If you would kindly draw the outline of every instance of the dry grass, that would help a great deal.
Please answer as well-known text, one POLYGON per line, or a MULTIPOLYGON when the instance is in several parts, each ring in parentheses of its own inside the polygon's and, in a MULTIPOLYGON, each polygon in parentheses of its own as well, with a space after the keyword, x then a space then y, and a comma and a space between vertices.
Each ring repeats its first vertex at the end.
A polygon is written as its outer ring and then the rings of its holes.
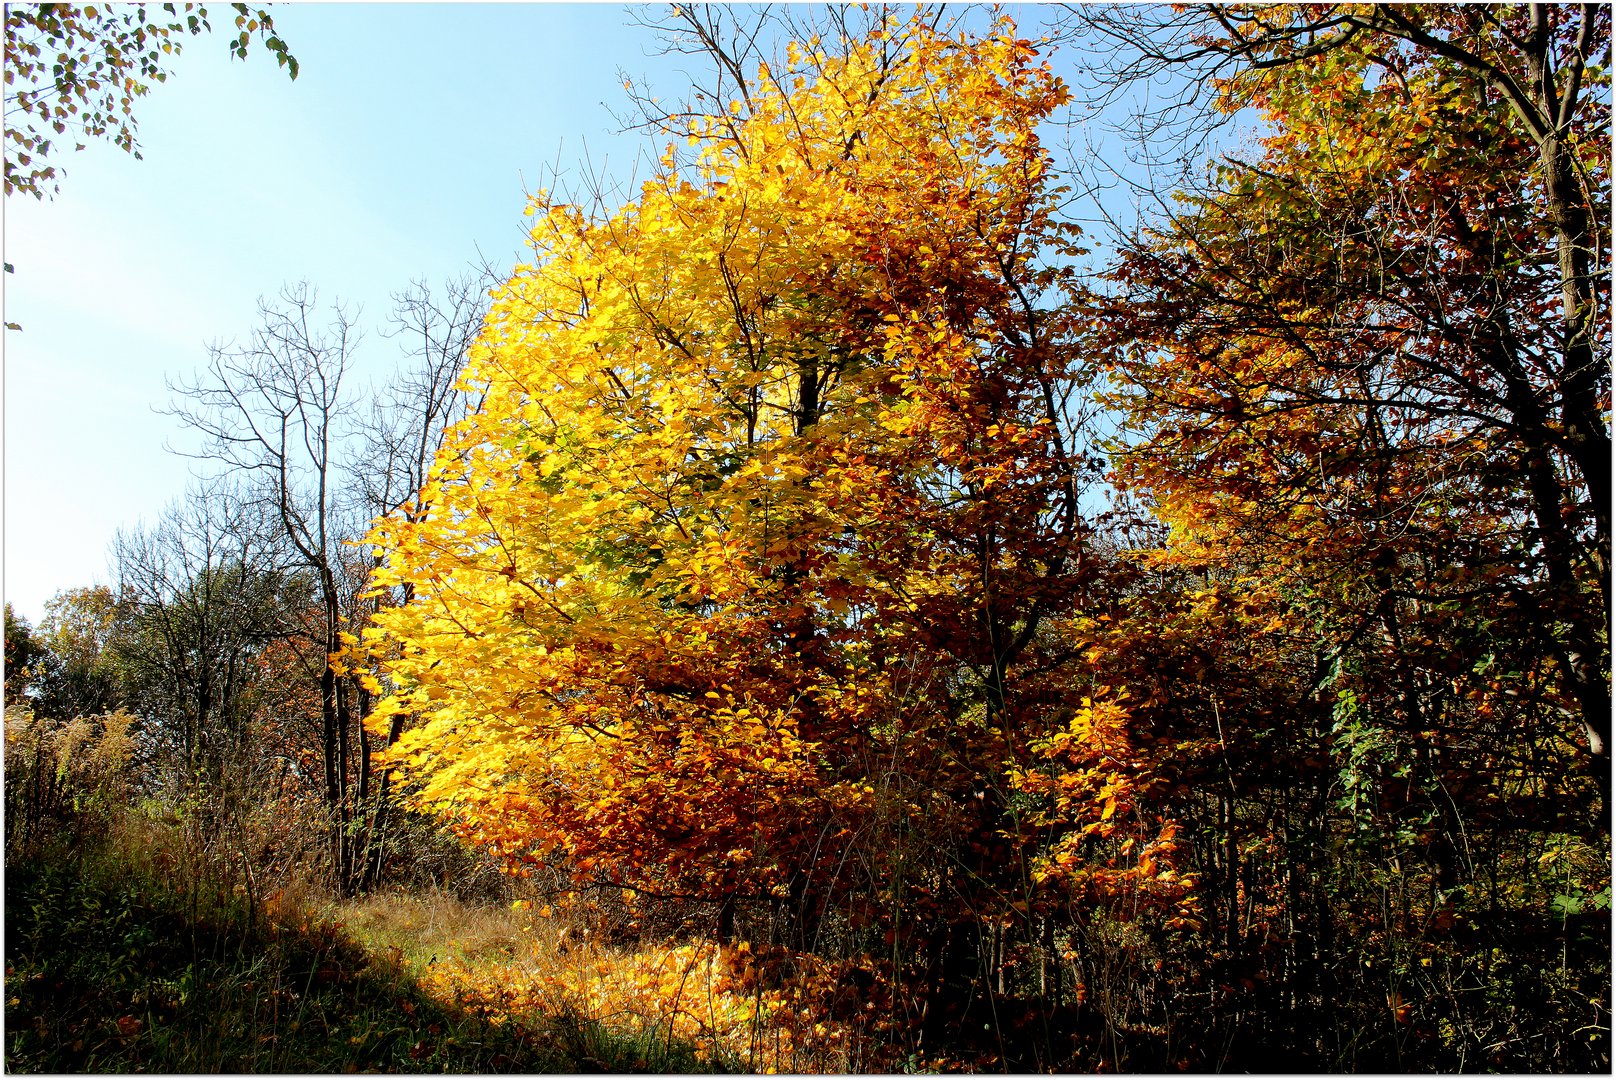
POLYGON ((503 905, 468 903, 439 888, 423 890, 378 892, 362 899, 341 902, 326 900, 321 913, 340 924, 374 953, 385 953, 402 962, 421 969, 434 962, 495 963, 508 961, 529 944, 531 919, 522 912, 503 905))
MULTIPOLYGON (((844 973, 826 961, 785 951, 645 936, 630 910, 614 897, 581 897, 567 891, 513 903, 469 900, 441 888, 394 889, 351 900, 338 899, 298 866, 254 873, 236 858, 241 847, 196 834, 185 817, 134 812, 117 816, 104 839, 119 876, 174 884, 174 904, 193 921, 200 910, 225 912, 233 934, 262 933, 279 942, 311 941, 352 950, 343 970, 381 972, 394 982, 355 1022, 365 1031, 408 1027, 427 1015, 463 1017, 472 1029, 510 1040, 499 1060, 518 1061, 537 1053, 587 1069, 825 1073, 891 1071, 868 1032, 876 1026, 877 1005, 851 994, 844 973), (412 1000, 420 1003, 391 1018, 389 1000, 412 1000)), ((438 1035, 416 1033, 400 1052, 440 1055, 438 1035)), ((189 1046, 192 1034, 175 1034, 174 1047, 189 1046)), ((262 977, 242 975, 256 988, 262 977)), ((252 1060, 244 1050, 231 1060, 252 1060)))
POLYGON ((713 1066, 759 1072, 836 1073, 867 1071, 876 1065, 862 1018, 843 1007, 835 1018, 820 1005, 838 994, 837 974, 824 963, 778 951, 759 959, 748 946, 722 947, 708 942, 605 944, 591 929, 590 914, 583 905, 521 901, 511 905, 469 903, 441 890, 381 893, 360 900, 323 903, 320 914, 340 924, 371 953, 413 969, 427 993, 455 1007, 472 1009, 499 1022, 541 1024, 560 1016, 619 1033, 625 1038, 663 1047, 686 1044, 713 1066))

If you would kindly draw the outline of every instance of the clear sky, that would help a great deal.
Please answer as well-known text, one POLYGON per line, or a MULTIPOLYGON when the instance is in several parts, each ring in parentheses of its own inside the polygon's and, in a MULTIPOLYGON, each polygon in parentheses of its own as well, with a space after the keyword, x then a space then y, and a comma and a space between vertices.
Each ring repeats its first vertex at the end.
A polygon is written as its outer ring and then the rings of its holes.
MULTIPOLYGON (((257 298, 304 279, 329 296, 363 304, 369 325, 380 326, 393 293, 420 277, 440 281, 482 256, 506 266, 522 247, 525 198, 557 164, 576 175, 582 157, 621 178, 646 142, 637 134, 619 135, 609 108, 626 111, 619 69, 677 94, 688 58, 659 55, 656 37, 614 4, 277 4, 271 13, 302 68, 294 83, 259 46, 244 62, 227 57, 223 32, 190 39, 169 80, 136 104, 143 162, 100 143, 63 159, 62 192, 53 201, 11 196, 5 206, 5 318, 24 328, 4 335, 4 595, 22 615, 37 621, 45 600, 62 588, 111 581, 107 553, 116 529, 150 521, 184 489, 194 463, 164 449, 191 444, 176 420, 154 411, 172 400, 164 380, 190 375, 206 363, 208 343, 244 338, 254 325, 257 298)), ((395 345, 372 330, 360 358, 365 377, 381 378, 398 356, 395 345)), ((229 27, 228 6, 219 4, 215 23, 229 27)))
MULTIPOLYGON (((24 330, 5 334, 4 596, 24 615, 37 619, 45 600, 61 588, 108 580, 107 547, 116 529, 150 520, 185 487, 190 462, 164 450, 187 441, 176 421, 153 411, 170 399, 164 380, 203 366, 207 343, 245 336, 254 324, 256 298, 304 278, 332 296, 363 303, 373 323, 386 314, 389 295, 419 276, 441 280, 483 254, 503 265, 521 248, 524 199, 557 161, 571 166, 587 151, 591 160, 619 173, 642 143, 637 136, 619 137, 607 108, 624 100, 617 69, 673 77, 652 36, 615 5, 275 5, 276 26, 302 64, 295 83, 261 50, 232 62, 219 33, 190 40, 171 77, 136 105, 144 161, 99 144, 65 158, 61 194, 51 201, 12 197, 5 204, 5 316, 24 330)), ((363 357, 377 373, 397 355, 393 343, 371 332, 363 357)))

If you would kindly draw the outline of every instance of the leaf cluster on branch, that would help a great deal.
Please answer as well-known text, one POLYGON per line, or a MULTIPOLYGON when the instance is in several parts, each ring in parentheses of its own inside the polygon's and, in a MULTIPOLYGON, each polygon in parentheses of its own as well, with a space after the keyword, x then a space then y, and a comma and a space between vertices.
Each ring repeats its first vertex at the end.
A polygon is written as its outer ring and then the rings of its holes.
MULTIPOLYGON (((45 3, 5 5, 5 194, 23 193, 42 199, 59 191, 59 161, 64 139, 80 150, 92 139, 105 139, 139 159, 134 101, 148 93, 153 83, 164 83, 187 38, 212 30, 208 9, 198 4, 129 5, 125 4, 80 5, 45 3)), ((235 33, 227 43, 232 56, 246 58, 255 35, 295 80, 299 64, 277 32, 267 11, 233 3, 235 33)))

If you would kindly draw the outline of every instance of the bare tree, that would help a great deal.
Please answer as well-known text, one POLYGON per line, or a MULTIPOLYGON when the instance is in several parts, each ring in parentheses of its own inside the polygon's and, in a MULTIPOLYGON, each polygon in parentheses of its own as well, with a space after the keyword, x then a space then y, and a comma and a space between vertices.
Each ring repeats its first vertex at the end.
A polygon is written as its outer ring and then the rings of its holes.
POLYGON ((285 647, 296 630, 292 615, 309 603, 311 577, 286 565, 283 546, 262 528, 257 509, 228 481, 196 487, 164 511, 154 525, 119 532, 113 544, 116 585, 114 628, 110 649, 121 686, 139 718, 136 746, 151 792, 184 807, 185 855, 239 879, 254 899, 259 871, 303 857, 310 833, 288 827, 287 808, 301 805, 318 786, 300 751, 310 740, 296 711, 284 708, 283 697, 299 666, 285 647))
POLYGON ((219 486, 198 490, 167 508, 153 527, 119 531, 113 542, 118 614, 117 648, 147 728, 183 786, 220 787, 246 736, 256 652, 285 629, 278 610, 284 584, 273 549, 259 536, 237 494, 219 486))
MULTIPOLYGON (((352 382, 355 354, 361 338, 356 315, 338 301, 322 307, 316 290, 306 284, 285 287, 275 301, 260 301, 258 325, 244 343, 212 346, 206 370, 189 382, 170 385, 178 399, 171 412, 204 437, 198 457, 241 479, 250 504, 285 565, 309 581, 309 604, 293 617, 287 640, 301 644, 310 678, 319 684, 322 797, 329 820, 328 850, 339 887, 348 893, 372 887, 380 874, 391 799, 389 774, 375 769, 373 739, 363 722, 372 705, 365 681, 342 659, 349 635, 357 635, 385 599, 369 589, 375 562, 359 544, 373 520, 427 512, 416 500, 448 427, 477 405, 460 380, 465 358, 482 325, 492 273, 486 270, 451 279, 437 289, 420 280, 396 296, 386 336, 399 342, 406 358, 395 377, 366 404, 352 382)), ((404 720, 397 718, 387 736, 387 746, 397 739, 404 720)))
POLYGON ((347 892, 359 887, 362 869, 355 824, 369 798, 369 741, 353 698, 351 681, 340 673, 338 663, 353 589, 346 579, 343 544, 357 537, 361 523, 356 502, 342 486, 341 467, 351 435, 352 401, 344 386, 361 336, 349 311, 337 301, 322 315, 316 290, 303 283, 282 289, 278 302, 259 301, 259 325, 243 345, 212 345, 207 370, 193 381, 170 386, 180 397, 172 412, 205 438, 201 456, 244 478, 259 509, 287 549, 288 560, 312 576, 315 615, 308 629, 309 642, 318 655, 324 800, 330 824, 330 854, 339 887, 347 892))
POLYGON ((478 402, 458 382, 468 353, 482 327, 492 283, 488 271, 449 278, 437 291, 423 279, 393 296, 394 308, 384 335, 398 342, 406 362, 389 384, 372 398, 368 417, 358 426, 362 449, 349 466, 350 482, 372 517, 420 513, 419 509, 406 509, 421 491, 446 429, 476 408, 478 402))
MULTIPOLYGON (((406 360, 390 383, 372 398, 369 415, 358 427, 362 450, 349 464, 350 487, 361 497, 368 520, 397 516, 416 521, 430 509, 419 497, 448 428, 480 407, 480 399, 460 380, 468 354, 482 327, 495 274, 487 268, 449 279, 437 290, 421 279, 393 297, 394 306, 386 336, 398 341, 406 360)), ((371 806, 363 873, 366 886, 375 882, 381 873, 391 811, 391 771, 384 768, 377 780, 376 795, 371 806)), ((367 591, 353 600, 357 622, 389 599, 367 591)), ((384 746, 391 747, 402 733, 406 718, 395 714, 391 719, 384 746)), ((362 714, 370 711, 370 692, 361 684, 357 690, 362 714)), ((391 601, 407 604, 413 588, 407 585, 391 601)), ((366 579, 380 560, 373 557, 359 576, 366 579)), ((368 743, 364 767, 369 770, 368 743)))

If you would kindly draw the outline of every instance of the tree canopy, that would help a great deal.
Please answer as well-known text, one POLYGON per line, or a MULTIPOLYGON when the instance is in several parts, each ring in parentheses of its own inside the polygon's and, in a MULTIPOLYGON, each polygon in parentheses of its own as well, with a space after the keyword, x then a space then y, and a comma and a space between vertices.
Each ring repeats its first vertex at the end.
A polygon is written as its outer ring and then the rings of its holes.
POLYGON ((1111 948, 1107 918, 1140 928, 1159 956, 1145 1014, 1239 983, 1256 1009, 1275 970, 1298 998, 1263 1023, 1274 1040, 1297 1039, 1357 976, 1295 933, 1415 942, 1374 964, 1463 964, 1468 947, 1427 929, 1528 910, 1550 890, 1598 906, 1605 880, 1580 859, 1608 840, 1608 514, 1608 334, 1586 321, 1609 297, 1589 268, 1608 242, 1608 106, 1597 15, 1234 8, 1213 11, 1194 47, 1231 61, 1214 84, 1222 111, 1256 111, 1264 130, 1251 159, 1231 157, 1123 250, 1098 289, 1077 275, 1086 255, 1043 132, 1070 92, 1007 20, 973 36, 921 15, 827 47, 811 36, 749 78, 706 21, 691 22, 736 91, 726 109, 655 112, 678 138, 634 196, 616 211, 535 198, 534 257, 503 286, 462 380, 483 406, 452 429, 411 513, 376 525, 377 587, 411 591, 364 632, 383 698, 370 722, 405 727, 392 755, 418 799, 522 873, 544 864, 633 896, 713 903, 724 936, 738 907, 765 907, 790 941, 899 942, 921 986, 964 986, 1020 939, 1048 965, 1058 924, 1093 957, 1111 948), (1552 885, 1534 866, 1544 836, 1575 837, 1576 882, 1552 885), (1391 882, 1418 893, 1398 919, 1369 904, 1391 882))
POLYGON ((948 35, 918 21, 889 24, 841 57, 795 45, 784 71, 761 70, 747 98, 694 134, 695 164, 678 170, 672 152, 630 205, 599 220, 541 197, 534 205, 536 258, 504 287, 464 379, 483 395, 483 408, 454 430, 422 495, 422 519, 380 523, 373 538, 387 558, 377 583, 411 585, 415 600, 379 616, 373 635, 398 653, 386 665, 398 688, 376 713, 419 716, 396 748, 434 804, 518 862, 563 853, 577 869, 655 893, 804 896, 854 872, 845 849, 886 791, 890 755, 921 761, 907 812, 993 832, 981 786, 1006 783, 1005 765, 1053 721, 1047 696, 1021 680, 1050 620, 1068 613, 1090 580, 1078 494, 1094 473, 1083 452, 1078 386, 1086 329, 1070 319, 1077 284, 1061 261, 1074 243, 1036 126, 1065 98, 1061 85, 1006 23, 982 39, 948 35))

